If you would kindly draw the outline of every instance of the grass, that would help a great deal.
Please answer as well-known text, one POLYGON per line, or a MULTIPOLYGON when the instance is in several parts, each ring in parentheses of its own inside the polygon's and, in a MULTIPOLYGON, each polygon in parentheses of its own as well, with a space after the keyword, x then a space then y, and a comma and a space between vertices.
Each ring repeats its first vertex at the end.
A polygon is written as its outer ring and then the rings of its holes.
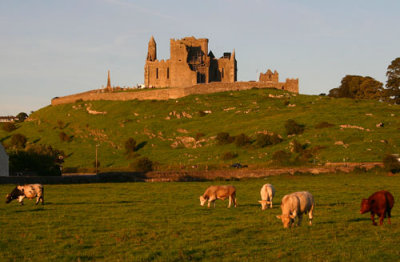
POLYGON ((295 139, 303 144, 307 143, 311 147, 322 147, 309 163, 341 162, 345 160, 350 162, 381 161, 386 153, 398 153, 400 144, 400 106, 366 100, 338 99, 319 96, 297 95, 271 89, 256 89, 247 91, 225 92, 206 95, 193 95, 176 100, 158 101, 94 101, 45 107, 33 113, 27 121, 17 125, 17 129, 9 133, 0 128, 0 141, 6 146, 10 144, 11 136, 17 133, 25 134, 29 143, 45 144, 63 150, 67 156, 64 167, 90 168, 95 158, 95 148, 98 143, 99 160, 103 170, 128 168, 133 159, 127 158, 124 152, 124 143, 131 136, 141 145, 137 153, 152 160, 160 170, 173 169, 195 165, 202 167, 206 166, 219 168, 229 166, 233 161, 254 166, 270 166, 273 153, 279 150, 288 150, 290 142, 295 139), (221 132, 228 132, 232 137, 244 133, 254 141, 258 132, 264 131, 273 132, 282 136, 283 143, 258 149, 254 144, 238 148, 235 144, 217 145, 214 137, 221 132), (300 135, 287 137, 284 125, 289 118, 305 126, 305 132, 300 135), (175 148, 171 146, 181 137, 195 138, 198 133, 205 134, 194 148, 193 143, 186 147, 180 143, 175 148), (220 157, 226 152, 238 153, 238 157, 233 160, 224 160, 220 157), (340 125, 360 126, 371 131, 348 128, 341 129, 340 125), (71 141, 62 141, 59 136, 60 131, 71 137, 71 141), (103 115, 92 115, 87 112, 87 106, 92 110, 107 113, 103 115), (318 128, 322 121, 333 125, 323 128, 318 128), (202 117, 198 111, 212 111, 202 117), (381 122, 385 123, 383 129, 375 125, 381 122), (65 124, 62 128, 58 123, 60 120, 65 124), (288 107, 286 101, 296 107, 288 107), (342 141, 342 146, 334 143, 342 141))
MULTIPOLYGON (((0 261, 15 261, 19 260, 38 261, 175 261, 188 260, 201 261, 370 261, 397 260, 400 254, 397 243, 400 236, 400 215, 398 206, 400 191, 399 176, 387 176, 382 173, 353 173, 345 174, 282 176, 226 182, 156 183, 125 183, 62 185, 45 185, 45 206, 35 206, 33 201, 25 200, 25 206, 19 206, 17 202, 0 204, 0 261), (314 195, 316 206, 313 226, 308 226, 304 217, 302 226, 285 230, 276 215, 280 214, 279 202, 285 194, 306 189, 314 195), (359 215, 360 200, 381 189, 389 190, 395 197, 395 204, 392 213, 392 225, 388 225, 386 218, 383 226, 373 227, 368 214, 359 215), (238 208, 226 209, 227 201, 217 201, 215 210, 200 206, 198 198, 210 184, 232 184, 237 187, 238 208), (259 205, 259 191, 264 183, 272 183, 277 191, 272 208, 262 212, 259 205)), ((0 185, 0 196, 12 191, 13 185, 0 185)))

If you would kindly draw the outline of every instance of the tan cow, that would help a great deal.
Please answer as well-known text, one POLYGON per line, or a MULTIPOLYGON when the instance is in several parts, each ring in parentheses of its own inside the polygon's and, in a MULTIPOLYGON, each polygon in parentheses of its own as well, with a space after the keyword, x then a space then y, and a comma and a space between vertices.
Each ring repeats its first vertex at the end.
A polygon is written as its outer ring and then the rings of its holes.
POLYGON ((273 198, 275 194, 275 188, 270 184, 264 184, 260 191, 261 199, 263 200, 257 201, 261 204, 262 210, 265 210, 268 206, 268 204, 270 208, 272 208, 273 198))
POLYGON ((40 201, 43 206, 44 202, 44 190, 42 185, 40 184, 27 184, 29 185, 18 186, 14 188, 12 192, 6 196, 6 203, 10 203, 13 199, 18 199, 18 201, 22 206, 23 204, 23 200, 25 197, 29 199, 32 199, 36 197, 36 206, 39 202, 40 201))
POLYGON ((200 205, 203 207, 207 200, 208 202, 208 208, 210 208, 210 204, 213 203, 215 209, 215 200, 219 199, 224 200, 229 197, 229 203, 228 208, 230 208, 233 201, 235 207, 237 206, 236 201, 236 188, 233 186, 228 185, 226 186, 211 186, 206 189, 205 193, 201 196, 200 197, 200 205))
POLYGON ((297 192, 287 195, 285 195, 282 199, 281 207, 282 211, 282 215, 276 217, 282 221, 284 228, 287 228, 294 225, 294 221, 296 217, 298 217, 298 221, 297 225, 300 226, 302 219, 302 215, 308 213, 309 219, 309 224, 312 225, 313 213, 314 208, 315 204, 313 196, 308 192, 302 191, 304 192, 297 192))

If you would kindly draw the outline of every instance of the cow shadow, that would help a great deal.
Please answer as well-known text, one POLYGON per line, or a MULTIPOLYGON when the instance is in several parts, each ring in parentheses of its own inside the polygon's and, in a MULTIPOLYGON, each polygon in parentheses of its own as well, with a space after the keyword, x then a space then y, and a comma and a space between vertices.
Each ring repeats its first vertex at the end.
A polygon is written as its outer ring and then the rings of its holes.
POLYGON ((15 213, 23 213, 30 212, 28 213, 33 212, 40 212, 52 210, 53 209, 46 209, 43 207, 40 208, 30 209, 16 210, 15 213))
POLYGON ((355 218, 347 220, 347 222, 354 222, 367 221, 371 221, 370 217, 366 217, 362 218, 355 218))

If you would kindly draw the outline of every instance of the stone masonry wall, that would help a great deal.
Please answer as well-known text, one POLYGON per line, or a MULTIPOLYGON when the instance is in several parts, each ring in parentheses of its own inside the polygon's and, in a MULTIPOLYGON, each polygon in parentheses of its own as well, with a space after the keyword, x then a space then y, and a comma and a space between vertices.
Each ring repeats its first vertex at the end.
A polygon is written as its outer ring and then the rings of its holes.
POLYGON ((285 87, 285 83, 276 83, 280 85, 275 86, 274 83, 248 82, 240 82, 228 83, 214 82, 207 84, 200 84, 189 87, 178 88, 158 89, 128 92, 105 92, 101 89, 57 98, 52 99, 51 104, 56 105, 76 102, 78 100, 89 101, 102 100, 125 101, 137 99, 140 100, 162 100, 175 99, 194 94, 207 94, 219 92, 234 91, 247 90, 254 87, 259 88, 274 88, 286 90, 291 92, 298 93, 298 80, 297 83, 297 88, 294 84, 287 89, 285 87))

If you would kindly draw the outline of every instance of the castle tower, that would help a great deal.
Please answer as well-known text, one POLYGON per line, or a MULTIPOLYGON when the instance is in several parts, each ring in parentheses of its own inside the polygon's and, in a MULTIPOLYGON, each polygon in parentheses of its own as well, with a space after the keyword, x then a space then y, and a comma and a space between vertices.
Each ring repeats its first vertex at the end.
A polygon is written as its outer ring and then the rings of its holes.
POLYGON ((150 61, 155 61, 157 59, 156 44, 156 43, 153 36, 151 36, 151 38, 148 44, 148 49, 147 60, 150 61))
POLYGON ((105 88, 110 89, 111 89, 110 73, 110 70, 108 70, 108 74, 107 87, 105 88))

